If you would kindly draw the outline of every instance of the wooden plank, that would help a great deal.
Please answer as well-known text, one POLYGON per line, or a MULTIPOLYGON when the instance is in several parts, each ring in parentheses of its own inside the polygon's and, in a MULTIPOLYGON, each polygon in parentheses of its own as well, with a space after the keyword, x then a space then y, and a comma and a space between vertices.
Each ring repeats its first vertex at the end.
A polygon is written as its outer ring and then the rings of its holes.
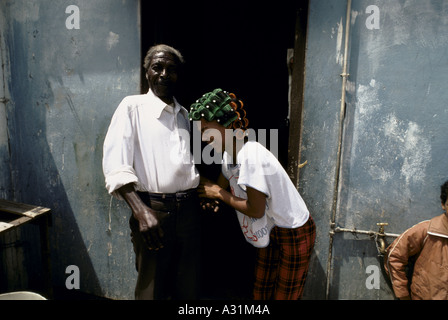
MULTIPOLYGON (((0 232, 5 239, 11 239, 7 242, 14 242, 21 238, 21 231, 20 226, 28 222, 35 221, 39 224, 41 249, 42 265, 44 273, 43 284, 49 298, 53 297, 53 292, 51 278, 50 250, 48 229, 49 219, 45 213, 50 213, 51 209, 38 206, 29 205, 0 199, 0 232), (15 239, 10 238, 15 234, 15 239)), ((20 284, 19 287, 23 287, 27 284, 28 280, 26 272, 24 268, 24 250, 21 246, 11 250, 7 250, 1 254, 4 262, 4 268, 7 272, 7 280, 15 285, 20 284)))
POLYGON ((35 218, 50 211, 50 209, 39 206, 36 206, 0 199, 0 232, 2 232, 19 226, 26 223, 35 218), (5 214, 9 214, 9 218, 10 218, 11 214, 17 215, 17 218, 10 221, 5 221, 11 219, 6 219, 5 214), (2 218, 2 213, 5 215, 2 218))
MULTIPOLYGON (((24 216, 26 217, 21 217, 12 221, 6 222, 4 222, 0 221, 0 232, 1 232, 14 228, 18 227, 32 220, 33 218, 28 217, 24 216), (2 227, 3 225, 3 229, 2 227)), ((0 213, 0 220, 1 218, 1 211, 0 213)))
POLYGON ((14 225, 10 223, 2 222, 0 220, 0 232, 4 231, 13 227, 14 227, 14 225))
POLYGON ((38 206, 34 206, 21 203, 14 202, 2 199, 0 199, 0 211, 26 216, 32 218, 34 218, 42 214, 47 213, 51 209, 38 206))

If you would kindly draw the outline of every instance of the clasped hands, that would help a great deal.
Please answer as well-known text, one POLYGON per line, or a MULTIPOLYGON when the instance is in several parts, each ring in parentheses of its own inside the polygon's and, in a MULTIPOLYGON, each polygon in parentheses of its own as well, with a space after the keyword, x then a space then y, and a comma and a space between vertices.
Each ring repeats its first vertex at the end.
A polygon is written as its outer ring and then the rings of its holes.
POLYGON ((219 211, 220 207, 219 208, 220 202, 217 200, 220 199, 220 193, 222 189, 220 186, 205 178, 201 177, 200 184, 198 187, 198 196, 201 198, 200 203, 201 207, 204 211, 211 212, 215 213, 219 211))
MULTIPOLYGON (((163 248, 163 241, 164 233, 160 223, 169 215, 169 213, 152 209, 145 205, 141 205, 132 213, 138 222, 140 232, 149 250, 153 250, 156 251, 163 248)), ((219 194, 221 190, 220 186, 205 178, 201 177, 201 181, 198 187, 198 196, 201 198, 200 203, 202 210, 215 213, 219 211, 220 202, 216 199, 219 199, 219 194)))

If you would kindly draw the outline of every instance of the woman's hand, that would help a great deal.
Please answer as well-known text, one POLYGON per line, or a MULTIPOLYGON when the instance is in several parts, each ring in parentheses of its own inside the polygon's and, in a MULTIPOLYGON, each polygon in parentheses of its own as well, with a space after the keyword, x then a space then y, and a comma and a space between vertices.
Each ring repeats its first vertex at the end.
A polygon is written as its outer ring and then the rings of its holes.
POLYGON ((201 181, 199 186, 198 187, 198 194, 200 198, 205 198, 222 200, 222 193, 223 189, 217 184, 205 178, 201 177, 201 181))
POLYGON ((247 188, 247 199, 240 198, 227 191, 219 185, 205 178, 201 178, 201 181, 198 187, 198 193, 201 198, 217 199, 232 207, 238 211, 252 218, 260 218, 264 215, 266 206, 266 195, 258 190, 248 187, 247 188))

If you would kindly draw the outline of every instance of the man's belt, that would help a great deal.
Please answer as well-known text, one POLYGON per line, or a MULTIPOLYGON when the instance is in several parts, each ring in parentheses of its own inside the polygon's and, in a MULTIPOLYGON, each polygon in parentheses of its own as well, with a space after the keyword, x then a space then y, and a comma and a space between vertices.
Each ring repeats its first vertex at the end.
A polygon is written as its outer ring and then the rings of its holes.
POLYGON ((197 195, 197 189, 195 188, 193 189, 189 189, 187 190, 174 193, 158 193, 146 192, 149 196, 150 198, 162 200, 173 201, 178 201, 187 200, 197 195))

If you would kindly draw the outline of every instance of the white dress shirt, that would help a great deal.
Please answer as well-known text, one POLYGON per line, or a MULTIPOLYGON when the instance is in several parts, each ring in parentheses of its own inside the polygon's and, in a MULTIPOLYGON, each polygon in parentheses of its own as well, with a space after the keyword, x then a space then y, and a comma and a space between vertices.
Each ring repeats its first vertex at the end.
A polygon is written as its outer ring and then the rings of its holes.
POLYGON ((144 191, 160 193, 172 193, 197 187, 199 183, 199 175, 195 167, 193 158, 190 151, 188 111, 175 100, 173 106, 167 105, 149 90, 147 94, 129 96, 124 98, 114 113, 105 139, 103 151, 103 170, 108 192, 120 198, 115 191, 126 184, 134 183, 137 191, 144 191))

